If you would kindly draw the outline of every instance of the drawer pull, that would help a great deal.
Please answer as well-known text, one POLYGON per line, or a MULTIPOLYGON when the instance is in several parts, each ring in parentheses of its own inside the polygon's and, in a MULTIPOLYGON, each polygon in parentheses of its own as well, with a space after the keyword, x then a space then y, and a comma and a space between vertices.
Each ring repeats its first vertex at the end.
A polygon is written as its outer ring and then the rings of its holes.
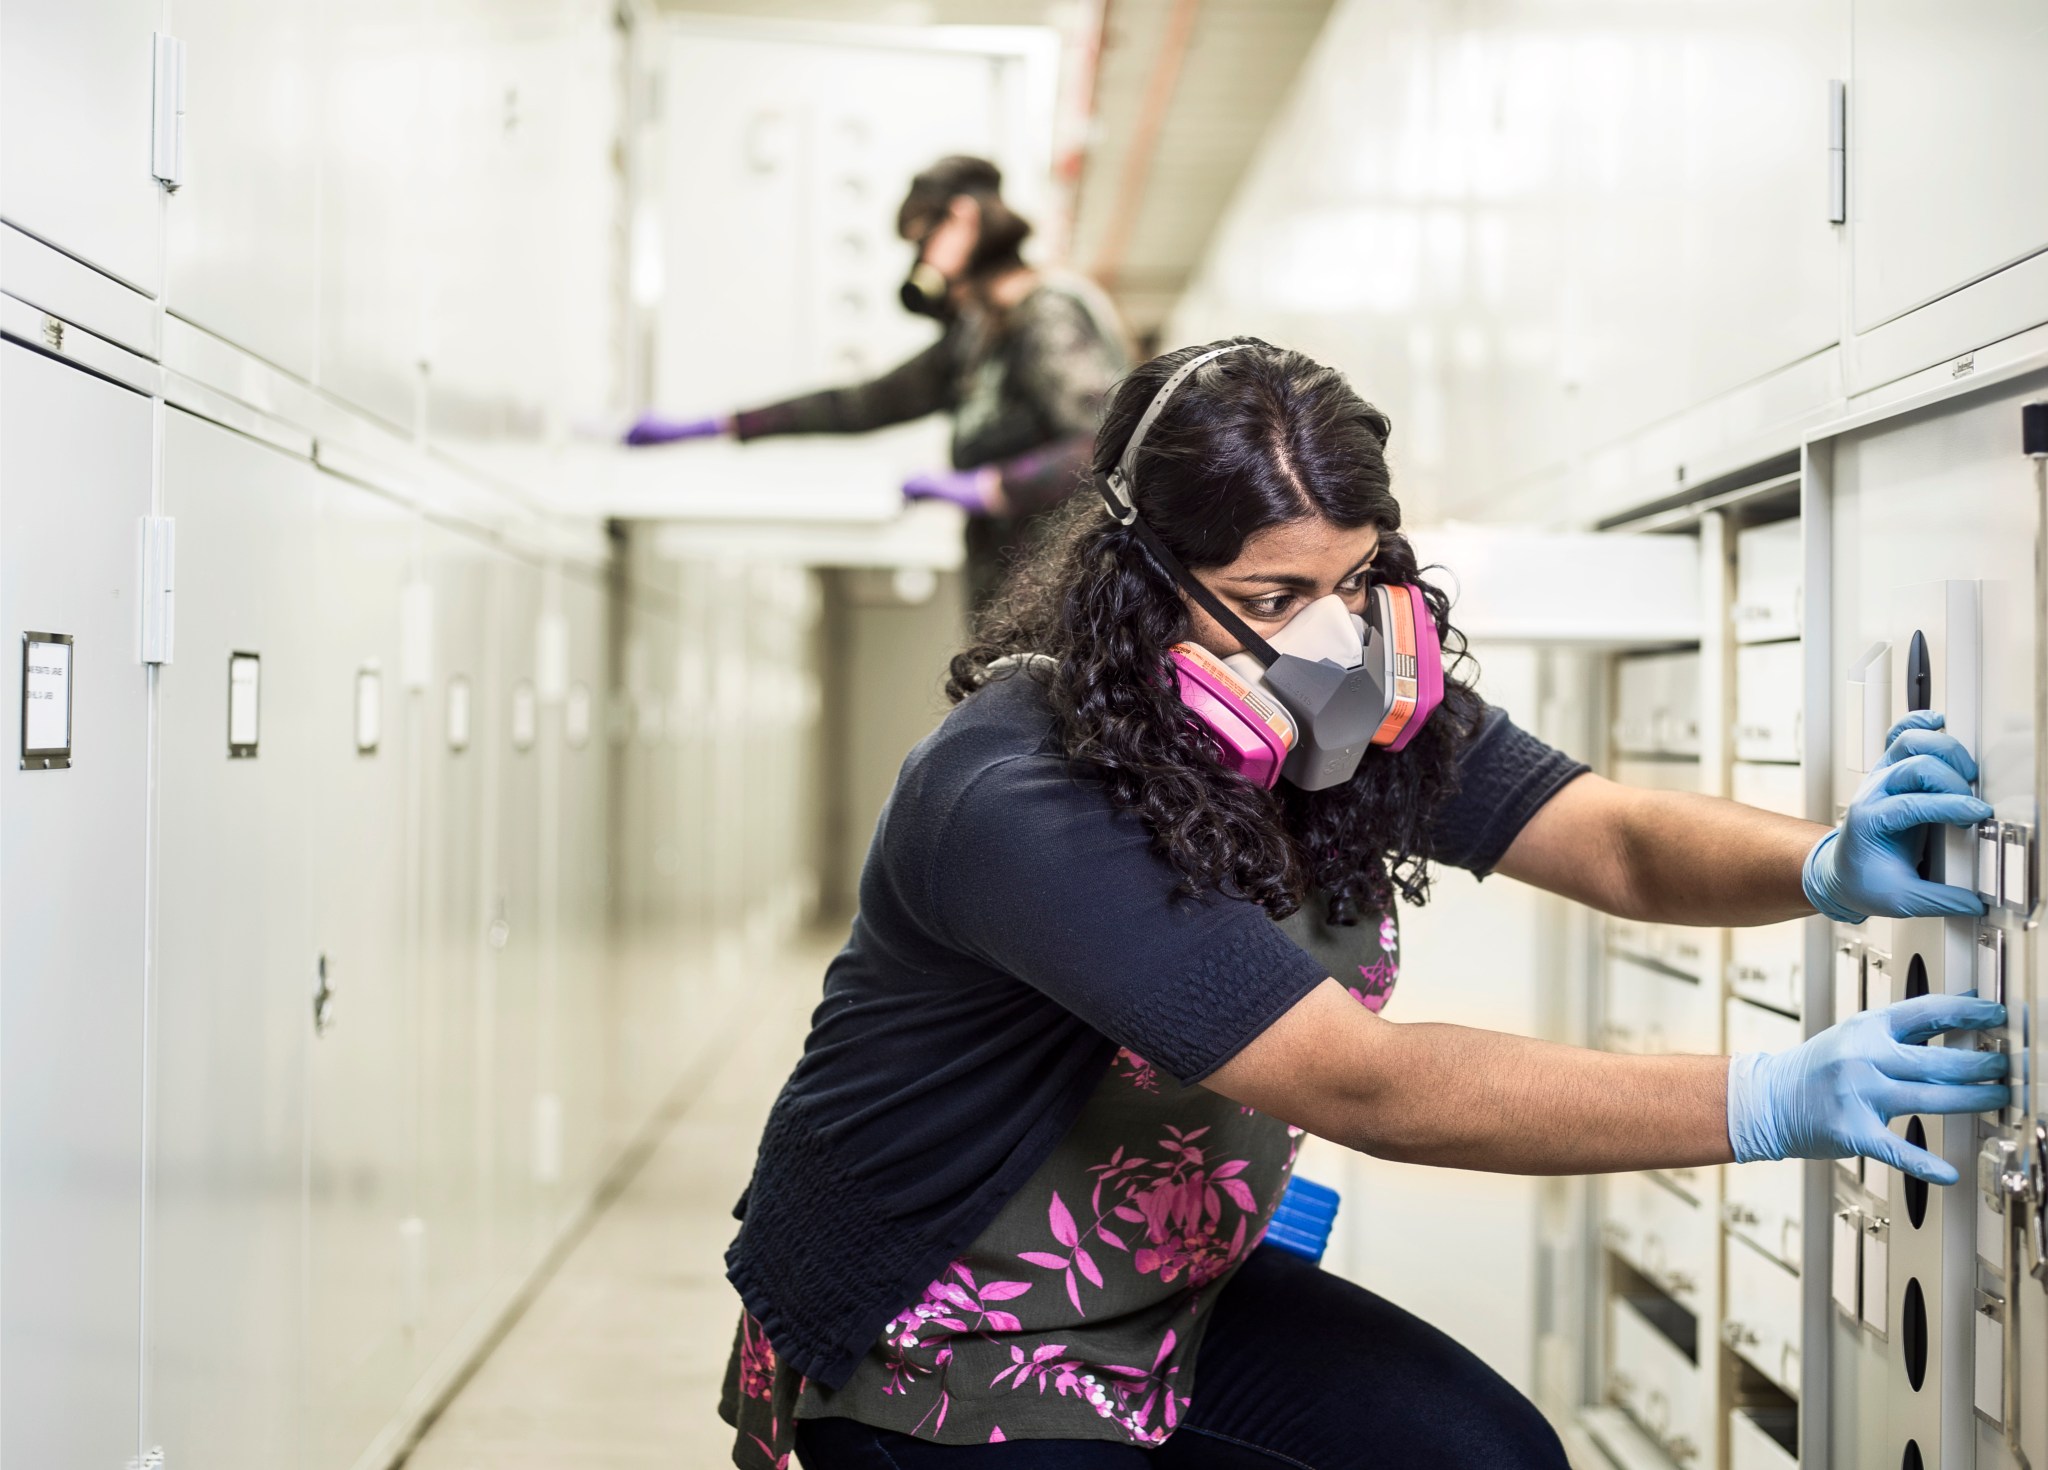
POLYGON ((1761 1223, 1759 1215, 1747 1205, 1739 1201, 1729 1201, 1723 1204, 1723 1222, 1731 1227, 1737 1228, 1756 1225, 1761 1223))
POLYGON ((1721 1334, 1723 1342, 1732 1349, 1739 1350, 1744 1347, 1757 1346, 1761 1340, 1755 1331, 1739 1320, 1729 1319, 1722 1323, 1721 1334))

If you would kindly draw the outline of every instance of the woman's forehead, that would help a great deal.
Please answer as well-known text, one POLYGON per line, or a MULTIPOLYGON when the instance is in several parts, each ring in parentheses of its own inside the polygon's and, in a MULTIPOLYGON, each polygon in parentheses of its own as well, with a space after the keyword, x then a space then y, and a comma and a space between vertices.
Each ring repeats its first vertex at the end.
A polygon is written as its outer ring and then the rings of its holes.
POLYGON ((1306 575, 1322 580, 1336 580, 1377 553, 1382 532, 1377 525, 1343 528, 1318 517, 1309 517, 1264 528, 1248 537, 1237 559, 1227 567, 1231 575, 1277 574, 1306 575))

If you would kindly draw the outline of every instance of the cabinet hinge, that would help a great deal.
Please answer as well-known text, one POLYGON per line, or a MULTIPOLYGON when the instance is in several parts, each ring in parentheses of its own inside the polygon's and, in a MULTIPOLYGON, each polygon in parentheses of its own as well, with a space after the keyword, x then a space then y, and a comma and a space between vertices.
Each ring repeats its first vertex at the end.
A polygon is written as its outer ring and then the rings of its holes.
POLYGON ((1846 200, 1847 184, 1846 151, 1847 112, 1845 83, 1840 80, 1829 80, 1829 155, 1830 223, 1841 224, 1846 222, 1846 200))
POLYGON ((183 183, 186 68, 184 42, 161 32, 153 34, 152 173, 167 190, 175 190, 183 183))
POLYGON ((141 529, 140 620, 140 658, 144 664, 167 664, 172 662, 175 633, 175 521, 172 517, 142 517, 141 529))

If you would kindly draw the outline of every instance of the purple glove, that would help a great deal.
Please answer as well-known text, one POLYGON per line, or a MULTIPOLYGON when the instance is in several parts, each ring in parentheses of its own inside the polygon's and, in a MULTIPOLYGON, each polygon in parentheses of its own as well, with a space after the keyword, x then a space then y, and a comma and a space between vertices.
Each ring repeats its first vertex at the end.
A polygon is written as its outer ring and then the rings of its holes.
POLYGON ((627 445, 639 447, 693 439, 721 436, 731 432, 732 419, 725 415, 692 420, 674 420, 649 412, 640 416, 625 434, 623 442, 627 445))
POLYGON ((1004 507, 1000 473, 992 466, 966 470, 934 470, 913 474, 903 484, 903 494, 906 501, 941 500, 955 504, 971 515, 982 516, 999 513, 1004 507))

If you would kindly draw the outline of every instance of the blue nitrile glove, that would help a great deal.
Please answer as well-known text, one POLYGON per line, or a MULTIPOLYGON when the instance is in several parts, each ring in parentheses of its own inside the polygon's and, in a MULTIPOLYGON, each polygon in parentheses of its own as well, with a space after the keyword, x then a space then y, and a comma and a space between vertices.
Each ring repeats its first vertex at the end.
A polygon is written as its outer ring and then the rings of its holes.
POLYGON ((1831 1159, 1863 1154, 1932 1182, 1952 1185, 1958 1176, 1951 1166, 1887 1130, 1886 1123, 1902 1115, 1975 1113, 2008 1106, 2010 1089, 1998 1081, 2008 1073, 2006 1054, 1917 1045, 1942 1031, 1992 1029, 2005 1025, 2005 1006, 1967 995, 1927 995, 1851 1016, 1785 1053, 1744 1053, 1731 1059, 1727 1099, 1728 1134, 1737 1163, 1789 1158, 1831 1159))
POLYGON ((1840 828, 1822 838, 1808 854, 1801 875, 1805 896, 1817 911, 1839 922, 1857 924, 1873 914, 1901 917, 1983 913, 1984 903, 1968 888, 1924 881, 1916 871, 1933 825, 1973 826, 1992 817, 1992 807, 1969 793, 1978 766, 1958 740, 1942 731, 1943 716, 1930 710, 1909 714, 1890 731, 1884 756, 1859 789, 1840 828))
POLYGON ((940 500, 955 504, 970 515, 983 516, 994 513, 1001 495, 1000 473, 992 465, 973 469, 921 471, 912 475, 901 486, 905 501, 940 500))
POLYGON ((630 427, 622 439, 627 446, 642 447, 679 441, 721 436, 732 432, 732 418, 724 415, 690 420, 675 420, 650 412, 641 415, 630 427))

